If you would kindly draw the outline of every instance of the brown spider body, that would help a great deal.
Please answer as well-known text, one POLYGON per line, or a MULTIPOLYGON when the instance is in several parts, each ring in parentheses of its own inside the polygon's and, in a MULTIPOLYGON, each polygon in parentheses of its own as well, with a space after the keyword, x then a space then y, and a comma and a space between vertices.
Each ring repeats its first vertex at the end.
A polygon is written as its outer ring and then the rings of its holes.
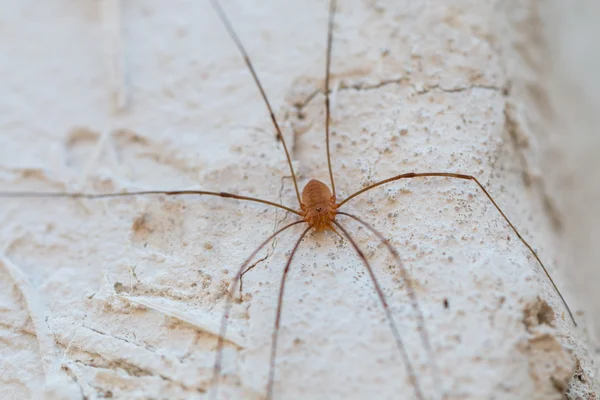
POLYGON ((320 181, 313 179, 307 183, 302 192, 302 215, 305 221, 318 232, 323 231, 328 229, 333 230, 332 224, 336 217, 338 205, 336 203, 336 199, 327 185, 320 181))

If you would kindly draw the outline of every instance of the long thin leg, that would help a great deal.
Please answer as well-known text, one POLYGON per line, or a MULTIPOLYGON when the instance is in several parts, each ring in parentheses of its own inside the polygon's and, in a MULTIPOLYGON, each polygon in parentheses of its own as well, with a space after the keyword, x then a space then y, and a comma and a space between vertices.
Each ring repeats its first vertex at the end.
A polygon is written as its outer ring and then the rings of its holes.
POLYGON ((224 11, 217 0, 210 0, 211 5, 215 10, 236 46, 240 52, 258 88, 270 115, 271 120, 282 143, 291 173, 299 205, 302 204, 299 190, 290 155, 287 147, 286 142, 269 101, 264 90, 247 52, 238 36, 224 11))
POLYGON ((274 369, 275 364, 278 336, 280 325, 282 305, 286 278, 290 268, 293 257, 304 237, 312 227, 308 226, 301 235, 294 246, 291 252, 283 272, 279 293, 275 324, 272 337, 271 351, 268 382, 267 387, 267 394, 266 399, 271 400, 273 396, 273 390, 275 367, 274 369))
POLYGON ((291 227, 306 221, 303 220, 298 220, 287 225, 277 231, 271 235, 258 247, 252 253, 244 262, 237 272, 231 285, 229 291, 225 304, 225 308, 221 323, 217 344, 216 355, 213 373, 212 386, 213 388, 211 392, 210 399, 216 400, 218 393, 218 387, 221 368, 223 346, 226 333, 229 314, 232 305, 232 301, 237 285, 242 273, 246 268, 250 262, 262 248, 268 244, 271 240, 284 231, 291 227))
POLYGON ((171 196, 192 195, 202 195, 217 196, 225 198, 230 198, 261 203, 286 210, 302 217, 301 213, 290 208, 273 202, 256 198, 223 192, 217 192, 193 190, 163 191, 150 190, 148 191, 108 193, 102 193, 96 194, 92 193, 70 192, 29 192, 25 191, 17 192, 10 192, 0 191, 0 198, 72 198, 95 199, 126 197, 145 195, 157 195, 159 194, 171 196))
POLYGON ((428 354, 429 360, 433 368, 433 372, 435 373, 435 381, 441 383, 441 375, 435 359, 432 347, 429 340, 429 336, 427 331, 423 314, 418 302, 411 278, 410 277, 408 271, 395 247, 377 230, 370 224, 356 216, 345 212, 338 212, 338 215, 342 215, 347 216, 357 221, 368 229, 377 236, 380 241, 386 246, 400 268, 401 274, 406 285, 406 289, 411 302, 412 307, 418 318, 418 329, 420 333, 423 344, 428 354))
POLYGON ((529 244, 522 236, 517 229, 501 209, 496 202, 482 184, 473 175, 443 172, 428 172, 424 173, 408 173, 402 174, 377 182, 362 189, 349 196, 344 200, 338 204, 338 208, 350 200, 367 191, 384 184, 402 179, 425 177, 445 177, 466 180, 474 181, 484 193, 520 240, 528 249, 540 265, 565 307, 574 325, 577 326, 577 324, 569 306, 543 263, 537 254, 529 244))
POLYGON ((325 89, 326 124, 325 122, 326 136, 326 143, 328 167, 331 183, 331 189, 334 197, 336 193, 334 180, 331 163, 330 148, 330 140, 329 136, 330 128, 330 96, 329 92, 330 80, 330 73, 331 57, 333 37, 334 18, 336 10, 336 0, 331 0, 330 5, 328 27, 327 49, 326 62, 325 89))
POLYGON ((408 354, 404 346, 402 339, 393 319, 391 312, 382 290, 366 257, 358 245, 343 226, 336 221, 332 221, 341 231, 351 244, 365 265, 375 288, 380 301, 383 307, 391 329, 396 340, 397 345, 404 359, 407 372, 414 387, 415 393, 420 400, 426 400, 420 387, 418 379, 410 361, 408 354))

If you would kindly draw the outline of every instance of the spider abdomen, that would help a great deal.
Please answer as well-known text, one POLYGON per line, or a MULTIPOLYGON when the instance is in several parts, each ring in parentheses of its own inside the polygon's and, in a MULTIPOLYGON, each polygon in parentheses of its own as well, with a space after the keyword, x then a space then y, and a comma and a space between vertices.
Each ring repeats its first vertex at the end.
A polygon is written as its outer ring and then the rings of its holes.
POLYGON ((307 183, 302 192, 302 208, 304 212, 304 217, 307 223, 318 231, 327 229, 331 229, 331 221, 335 220, 336 208, 335 197, 327 185, 320 181, 313 179, 307 183))

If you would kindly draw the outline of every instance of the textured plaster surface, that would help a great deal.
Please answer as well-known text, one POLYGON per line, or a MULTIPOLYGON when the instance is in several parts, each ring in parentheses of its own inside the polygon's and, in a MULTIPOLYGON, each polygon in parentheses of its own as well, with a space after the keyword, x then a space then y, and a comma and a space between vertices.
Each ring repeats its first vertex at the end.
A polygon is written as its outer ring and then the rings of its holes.
MULTIPOLYGON (((0 24, 0 72, 4 93, 0 98, 0 184, 3 190, 75 191, 113 192, 125 190, 198 188, 246 194, 295 206, 295 196, 282 151, 251 77, 207 1, 138 2, 30 0, 4 4, 0 24)), ((0 200, 0 399, 204 398, 209 390, 216 336, 227 289, 242 260, 269 234, 293 218, 280 210, 221 198, 155 196, 101 201, 53 199, 0 200)), ((347 1, 339 7, 333 56, 332 157, 339 199, 378 179, 410 171, 455 171, 477 175, 544 260, 575 311, 581 310, 563 275, 568 268, 542 196, 528 185, 514 143, 514 127, 521 123, 509 116, 516 102, 511 81, 511 15, 530 12, 495 2, 457 1, 432 2, 347 1)), ((473 183, 442 179, 424 179, 391 184, 354 199, 346 208, 376 225, 397 248, 412 275, 442 378, 435 382, 398 269, 376 238, 340 216, 372 262, 428 398, 438 398, 442 389, 449 399, 562 399, 570 386, 570 398, 593 398, 584 347, 558 299, 531 256, 473 183)), ((368 275, 349 245, 332 233, 308 235, 294 260, 286 292, 276 368, 276 399, 411 399, 414 392, 368 275)), ((253 60, 290 145, 302 187, 311 177, 327 181, 323 136, 323 81, 327 4, 311 1, 224 2, 253 60)), ((295 228, 272 243, 256 258, 261 261, 244 279, 243 300, 234 305, 224 359, 223 398, 259 399, 264 396, 277 293, 283 265, 301 228, 295 228)))

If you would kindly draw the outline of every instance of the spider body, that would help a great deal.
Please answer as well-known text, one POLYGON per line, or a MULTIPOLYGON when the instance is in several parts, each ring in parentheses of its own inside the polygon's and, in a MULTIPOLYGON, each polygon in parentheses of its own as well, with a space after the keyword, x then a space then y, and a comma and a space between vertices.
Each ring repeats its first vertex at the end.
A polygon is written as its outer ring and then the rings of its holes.
POLYGON ((336 202, 336 198, 327 185, 320 181, 313 179, 307 183, 302 192, 302 201, 301 206, 302 212, 302 216, 306 222, 318 232, 326 230, 333 230, 332 224, 335 220, 338 206, 336 202))

